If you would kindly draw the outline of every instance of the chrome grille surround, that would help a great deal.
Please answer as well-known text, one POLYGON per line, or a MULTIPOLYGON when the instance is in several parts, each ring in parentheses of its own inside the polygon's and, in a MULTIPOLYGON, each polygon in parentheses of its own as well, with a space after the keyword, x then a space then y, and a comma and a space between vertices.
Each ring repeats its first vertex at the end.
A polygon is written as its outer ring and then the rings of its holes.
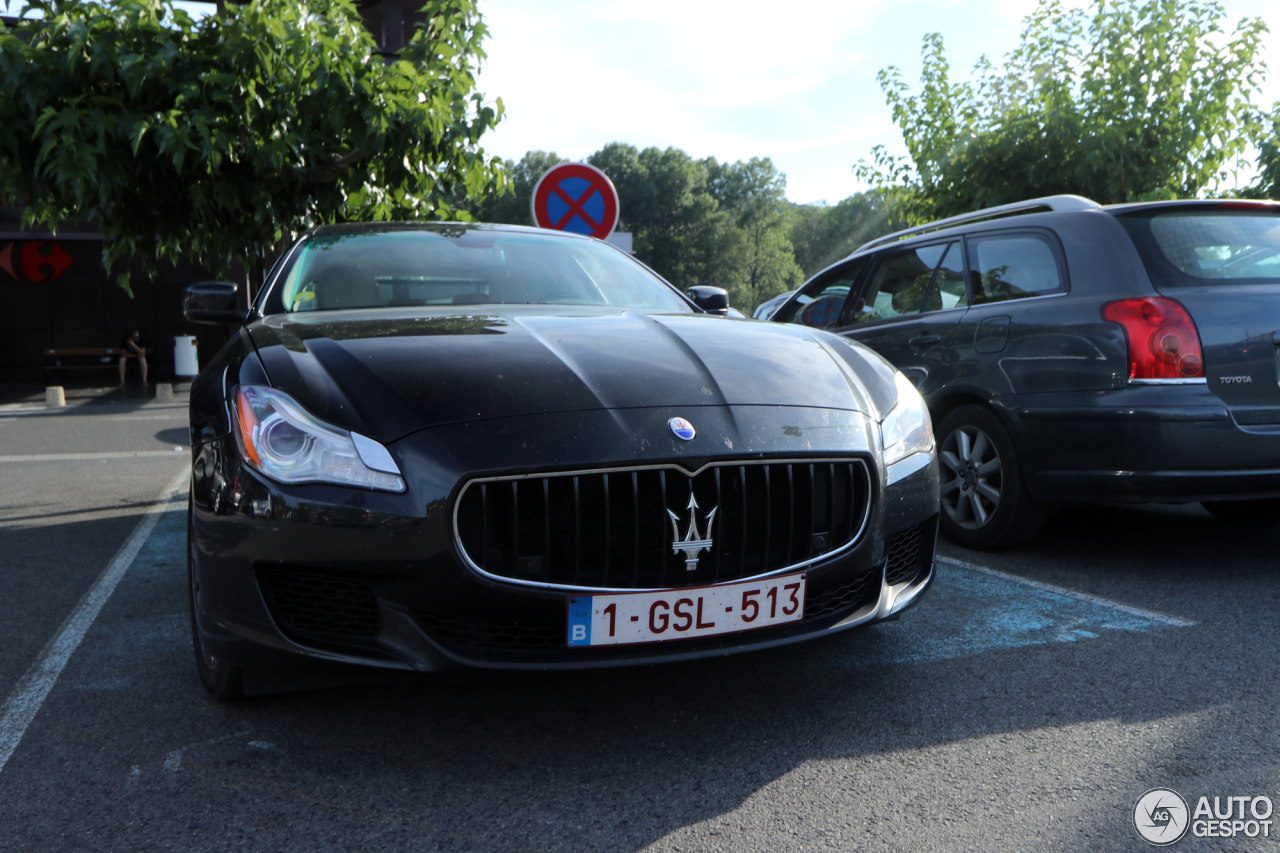
POLYGON ((692 472, 676 464, 629 466, 475 478, 466 482, 453 502, 454 543, 460 558, 473 571, 485 578, 534 588, 583 592, 637 592, 738 582, 796 571, 847 552, 864 538, 872 511, 873 476, 866 458, 846 457, 715 461, 692 472), (674 551, 669 510, 678 515, 681 534, 687 526, 690 483, 698 500, 700 525, 713 507, 717 510, 713 528, 705 534, 717 544, 701 554, 698 571, 686 572, 684 558, 674 551), (819 531, 817 514, 797 518, 797 491, 803 510, 818 505, 828 529, 819 531), (584 536, 587 548, 603 554, 602 565, 583 566, 584 536), (572 529, 573 545, 553 541, 552 530, 572 529), (492 515, 508 514, 503 532, 490 530, 492 515), (520 538, 529 543, 531 536, 542 539, 539 548, 521 547, 520 538), (563 562, 567 551, 575 561, 572 578, 563 562), (604 522, 595 528, 583 524, 585 515, 604 522), (764 497, 763 507, 750 501, 752 490, 764 497), (747 554, 753 541, 765 556, 747 554), (630 572, 618 564, 617 555, 630 561, 630 572), (750 523, 762 513, 765 521, 754 530, 750 523), (665 583, 642 582, 656 573, 665 583), (785 526, 787 531, 780 541, 773 533, 785 526), (773 506, 778 495, 787 497, 786 503, 773 506), (640 562, 647 557, 651 561, 641 573, 640 562), (651 484, 657 482, 657 500, 651 484), (726 565, 736 560, 737 570, 726 565))

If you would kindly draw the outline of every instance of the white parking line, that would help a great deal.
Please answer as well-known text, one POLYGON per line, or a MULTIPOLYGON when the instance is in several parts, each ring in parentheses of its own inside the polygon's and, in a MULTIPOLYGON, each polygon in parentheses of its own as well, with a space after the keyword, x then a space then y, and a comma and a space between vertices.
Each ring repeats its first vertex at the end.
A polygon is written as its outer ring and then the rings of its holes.
POLYGON ((71 406, 63 408, 52 408, 41 406, 6 408, 0 405, 0 423, 7 419, 28 416, 67 417, 92 417, 109 418, 113 420, 161 420, 180 419, 185 421, 188 417, 186 404, 153 406, 160 410, 172 409, 174 414, 164 415, 122 415, 107 411, 84 411, 84 406, 71 406))
POLYGON ((13 462, 34 462, 75 461, 117 459, 125 459, 168 456, 172 458, 175 453, 185 452, 188 448, 175 447, 169 450, 157 450, 50 454, 0 455, 0 463, 13 462))
POLYGON ((936 562, 949 565, 966 570, 977 572, 1063 596, 1124 612, 1142 618, 1178 627, 1192 627, 1198 623, 1183 618, 1136 607, 1100 597, 1066 588, 1044 583, 956 559, 938 557, 936 562))
POLYGON ((46 646, 0 710, 0 772, 5 767, 68 661, 118 584, 130 567, 173 496, 185 487, 190 471, 185 468, 161 492, 128 539, 63 624, 57 635, 46 646))

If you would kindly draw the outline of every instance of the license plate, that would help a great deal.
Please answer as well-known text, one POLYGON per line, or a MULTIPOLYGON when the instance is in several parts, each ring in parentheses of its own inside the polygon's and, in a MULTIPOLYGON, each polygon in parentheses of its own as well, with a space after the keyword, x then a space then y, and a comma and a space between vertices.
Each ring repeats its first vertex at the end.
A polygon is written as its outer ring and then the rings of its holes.
POLYGON ((800 574, 722 585, 651 592, 568 596, 567 646, 574 647, 642 644, 734 633, 799 621, 803 618, 806 574, 800 574))

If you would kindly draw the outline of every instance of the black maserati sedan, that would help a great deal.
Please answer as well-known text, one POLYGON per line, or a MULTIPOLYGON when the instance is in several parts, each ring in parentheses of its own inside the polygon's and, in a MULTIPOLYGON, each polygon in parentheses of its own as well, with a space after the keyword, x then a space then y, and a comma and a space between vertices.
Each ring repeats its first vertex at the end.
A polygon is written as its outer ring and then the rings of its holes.
POLYGON ((188 557, 193 637, 200 680, 213 696, 227 700, 305 682, 318 668, 424 672, 461 668, 546 669, 612 666, 689 659, 789 643, 895 617, 932 583, 940 473, 929 417, 921 397, 904 375, 864 346, 818 330, 728 318, 725 291, 700 287, 684 295, 632 257, 600 241, 558 232, 505 226, 384 224, 321 227, 303 236, 277 263, 247 311, 237 311, 235 285, 215 282, 190 286, 183 307, 188 320, 234 324, 238 330, 192 385, 190 415, 193 444, 188 557))

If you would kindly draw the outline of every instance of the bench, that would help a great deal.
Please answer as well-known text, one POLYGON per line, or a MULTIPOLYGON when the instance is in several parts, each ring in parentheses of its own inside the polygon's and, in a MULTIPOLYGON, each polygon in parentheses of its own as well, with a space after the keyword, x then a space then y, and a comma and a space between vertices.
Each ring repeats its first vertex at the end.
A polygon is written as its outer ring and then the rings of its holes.
POLYGON ((52 359, 52 363, 44 366, 46 377, 56 378, 64 371, 82 371, 104 369, 116 370, 121 351, 117 348, 89 347, 72 347, 45 349, 45 355, 52 359))

